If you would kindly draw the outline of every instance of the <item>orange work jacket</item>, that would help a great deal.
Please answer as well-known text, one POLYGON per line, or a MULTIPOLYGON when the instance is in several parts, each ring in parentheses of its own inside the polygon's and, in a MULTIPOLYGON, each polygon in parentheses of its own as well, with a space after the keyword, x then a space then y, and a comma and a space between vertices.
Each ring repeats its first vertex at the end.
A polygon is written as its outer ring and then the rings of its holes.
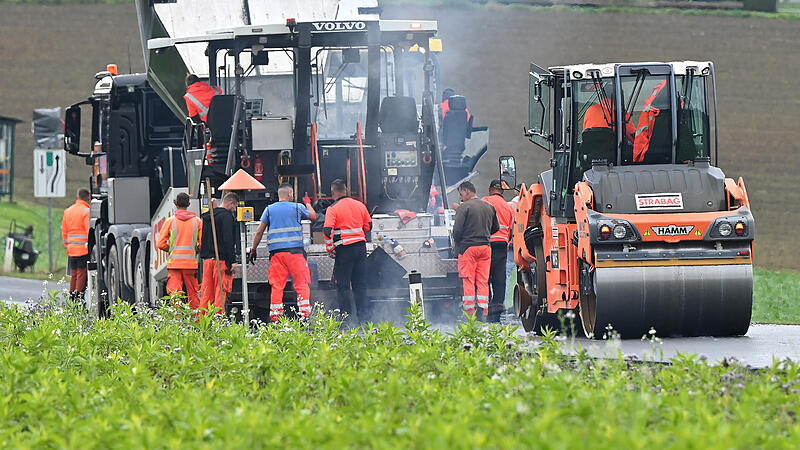
POLYGON ((207 119, 208 110, 210 106, 211 100, 215 95, 221 94, 220 87, 213 87, 204 82, 195 82, 188 87, 184 98, 186 102, 189 117, 193 117, 198 114, 204 123, 207 119))
POLYGON ((342 197, 327 209, 323 229, 326 246, 326 250, 330 252, 340 245, 350 245, 359 242, 366 242, 366 233, 371 230, 372 222, 368 211, 363 203, 350 197, 342 197))
POLYGON ((86 201, 78 199, 74 204, 67 208, 64 212, 62 222, 62 236, 68 257, 76 257, 88 255, 88 239, 90 215, 90 206, 86 201))
POLYGON ((499 242, 508 243, 510 239, 510 233, 514 218, 514 209, 500 194, 494 194, 483 197, 482 200, 491 204, 495 209, 499 225, 499 230, 490 236, 490 242, 499 242))
MULTIPOLYGON (((603 101, 605 107, 601 106, 601 103, 594 104, 586 110, 584 117, 584 130, 592 128, 610 128, 615 119, 614 114, 614 109, 608 98, 603 101)), ((626 120, 626 132, 630 140, 634 140, 635 129, 630 121, 631 120, 626 120)))
POLYGON ((168 269, 198 269, 197 256, 201 243, 202 231, 202 221, 192 212, 179 210, 175 216, 169 217, 162 227, 157 243, 158 248, 169 253, 167 264, 168 269))
POLYGON ((666 79, 655 86, 651 94, 645 102, 642 113, 639 118, 638 126, 635 133, 633 158, 635 162, 643 162, 651 141, 653 130, 653 126, 655 119, 659 114, 661 110, 653 105, 654 100, 666 85, 666 79))

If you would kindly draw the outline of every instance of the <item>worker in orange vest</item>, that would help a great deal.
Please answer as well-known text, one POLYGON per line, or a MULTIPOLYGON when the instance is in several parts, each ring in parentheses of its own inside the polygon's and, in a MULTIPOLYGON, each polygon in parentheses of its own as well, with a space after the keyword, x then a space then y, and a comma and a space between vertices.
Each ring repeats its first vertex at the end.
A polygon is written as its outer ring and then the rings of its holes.
POLYGON ((511 229, 514 218, 514 209, 503 197, 503 189, 510 189, 503 180, 495 179, 490 182, 488 190, 490 195, 481 198, 494 207, 499 226, 499 230, 490 236, 491 258, 489 281, 491 289, 491 299, 489 305, 488 322, 499 322, 505 298, 506 286, 506 264, 508 257, 508 250, 511 229))
POLYGON ((202 221, 194 212, 188 211, 190 200, 189 195, 184 192, 177 194, 174 203, 177 209, 176 213, 165 221, 157 241, 158 248, 169 253, 167 266, 168 270, 167 292, 171 295, 176 293, 182 295, 184 285, 191 309, 197 309, 200 305, 198 293, 199 289, 196 273, 198 266, 197 258, 202 236, 202 221))
MULTIPOLYGON (((614 84, 609 82, 602 87, 598 89, 598 94, 601 98, 598 102, 587 109, 584 116, 583 130, 594 128, 612 128, 616 120, 614 105, 614 84)), ((630 120, 626 120, 625 126, 627 138, 633 143, 634 135, 636 130, 630 120)))
POLYGON ((259 226, 255 233, 249 260, 254 261, 257 255, 257 248, 265 231, 267 231, 267 240, 270 253, 270 263, 268 271, 268 278, 271 285, 270 308, 270 320, 276 323, 284 313, 283 296, 287 281, 290 275, 297 295, 297 302, 300 315, 307 317, 311 314, 310 295, 310 273, 306 257, 302 227, 302 220, 307 219, 315 222, 317 215, 311 204, 311 199, 306 195, 303 200, 304 205, 294 202, 294 188, 289 184, 282 184, 278 189, 278 201, 266 208, 262 214, 259 226))
MULTIPOLYGON (((440 106, 440 121, 443 121, 449 111, 451 110, 449 101, 451 97, 455 96, 456 92, 451 88, 447 88, 443 90, 442 101, 439 106, 440 106)), ((471 115, 469 109, 465 109, 467 117, 467 121, 469 122, 471 115)))
POLYGON ((203 228, 207 231, 201 235, 201 243, 200 256, 203 261, 200 308, 208 310, 214 308, 218 311, 224 311, 225 305, 225 294, 231 292, 232 288, 234 262, 236 258, 238 227, 234 216, 239 203, 239 198, 237 194, 231 192, 224 196, 221 207, 213 208, 213 215, 216 234, 216 251, 211 221, 212 211, 202 214, 203 228), (222 287, 222 294, 220 290, 220 283, 222 287))
POLYGON ((331 183, 331 191, 335 202, 327 208, 323 230, 326 248, 330 256, 335 259, 333 274, 337 288, 337 295, 339 306, 352 315, 354 321, 366 318, 366 298, 366 233, 370 232, 372 225, 371 217, 364 204, 359 201, 348 196, 348 189, 346 183, 340 178, 331 183), (355 311, 351 305, 353 299, 355 304, 355 311))
POLYGON ((68 263, 71 271, 70 290, 70 296, 75 301, 81 301, 87 284, 87 265, 89 256, 88 243, 90 216, 90 210, 91 192, 85 188, 81 188, 77 191, 75 203, 64 211, 62 222, 62 236, 68 257, 68 263))
POLYGON ((491 263, 491 257, 490 236, 500 230, 496 212, 491 204, 477 198, 475 187, 471 182, 467 181, 459 184, 458 191, 462 202, 456 210, 453 232, 453 238, 459 255, 458 259, 459 275, 463 281, 463 307, 466 313, 471 315, 475 314, 476 299, 478 308, 483 309, 483 315, 488 317, 489 299, 490 290, 488 282, 491 263))
POLYGON ((644 162, 646 154, 649 148, 653 132, 653 127, 656 117, 660 114, 661 110, 653 105, 654 102, 666 85, 666 80, 663 80, 654 87, 650 95, 644 103, 642 112, 639 118, 638 125, 635 133, 633 157, 634 162, 644 162))
POLYGON ((207 83, 199 81, 199 78, 195 74, 191 74, 186 77, 186 83, 187 89, 184 98, 187 106, 188 116, 197 121, 201 121, 206 122, 211 100, 215 95, 221 94, 221 89, 215 86, 213 87, 207 83))

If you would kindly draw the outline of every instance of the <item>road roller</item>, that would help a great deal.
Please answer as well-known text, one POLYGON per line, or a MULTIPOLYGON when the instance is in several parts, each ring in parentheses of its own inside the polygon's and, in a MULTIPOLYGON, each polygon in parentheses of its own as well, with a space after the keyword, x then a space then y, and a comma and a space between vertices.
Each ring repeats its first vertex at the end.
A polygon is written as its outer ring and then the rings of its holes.
MULTIPOLYGON (((527 331, 541 332, 545 327, 582 329, 588 337, 638 338, 653 333, 659 336, 729 336, 746 334, 751 320, 753 288, 753 260, 755 225, 743 179, 726 178, 719 166, 717 111, 713 62, 687 61, 682 62, 585 64, 544 68, 530 64, 529 115, 525 135, 536 145, 552 153, 548 170, 521 184, 513 234, 514 257, 518 274, 514 294, 514 311, 527 331)), ((504 175, 516 184, 516 173, 505 170, 504 175)), ((512 161, 505 161, 505 167, 517 167, 512 161)))

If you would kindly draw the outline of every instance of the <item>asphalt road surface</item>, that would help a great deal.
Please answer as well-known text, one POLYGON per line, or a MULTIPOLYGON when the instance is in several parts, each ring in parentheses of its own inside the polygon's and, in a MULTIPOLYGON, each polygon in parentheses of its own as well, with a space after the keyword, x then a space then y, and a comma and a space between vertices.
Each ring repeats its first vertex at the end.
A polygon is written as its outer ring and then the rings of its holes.
POLYGON ((29 300, 40 300, 45 292, 49 292, 53 290, 59 289, 58 282, 47 281, 0 276, 0 299, 16 303, 23 303, 29 300))
MULTIPOLYGON (((573 349, 584 348, 592 355, 598 357, 616 357, 620 351, 625 355, 637 355, 641 360, 666 361, 680 353, 692 353, 708 359, 709 362, 719 362, 725 358, 734 357, 742 363, 757 367, 769 366, 774 359, 781 360, 787 358, 800 361, 800 325, 783 325, 753 324, 750 328, 746 336, 726 338, 703 337, 695 338, 663 338, 660 343, 653 343, 636 339, 630 340, 593 341, 581 338, 566 340, 565 344, 573 349)), ((43 297, 45 281, 6 277, 0 277, 0 299, 17 303, 23 303, 31 299, 37 301, 43 297)), ((47 281, 46 285, 48 291, 60 288, 57 282, 47 281)), ((519 332, 523 332, 520 325, 519 332)))

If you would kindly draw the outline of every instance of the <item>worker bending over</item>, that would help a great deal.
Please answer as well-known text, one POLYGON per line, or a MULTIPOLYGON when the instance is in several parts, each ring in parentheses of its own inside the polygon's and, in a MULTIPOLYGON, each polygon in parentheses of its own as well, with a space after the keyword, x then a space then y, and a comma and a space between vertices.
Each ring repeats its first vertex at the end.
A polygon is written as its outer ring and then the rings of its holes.
POLYGON ((68 263, 71 271, 70 290, 70 297, 75 301, 81 301, 87 284, 88 240, 90 217, 90 207, 91 195, 89 189, 81 188, 77 191, 75 203, 64 211, 62 222, 62 236, 68 257, 68 263))
POLYGON ((323 230, 327 251, 335 260, 333 275, 337 288, 337 297, 340 307, 351 314, 354 320, 358 320, 359 314, 363 320, 366 314, 366 234, 371 230, 372 224, 371 218, 364 204, 357 200, 347 196, 348 189, 346 183, 340 178, 331 183, 331 191, 335 202, 327 209, 323 230), (355 304, 355 311, 352 305, 353 299, 355 304))
POLYGON ((483 310, 484 316, 488 316, 489 298, 489 287, 488 283, 491 260, 490 236, 500 230, 496 212, 491 204, 477 198, 475 187, 471 182, 467 181, 459 185, 458 190, 462 203, 456 210, 453 232, 453 238, 459 255, 458 259, 459 275, 463 280, 463 307, 467 314, 475 314, 475 303, 483 310))
POLYGON ((491 289, 491 295, 488 322, 499 322, 500 315, 504 308, 506 285, 506 264, 508 257, 508 251, 511 227, 514 219, 514 208, 503 198, 503 189, 508 188, 502 180, 496 179, 489 184, 489 195, 481 198, 494 207, 499 226, 499 230, 490 236, 491 262, 489 276, 489 282, 491 289))
POLYGON ((283 315, 283 292, 289 276, 291 276, 297 296, 297 302, 300 314, 305 318, 311 314, 310 295, 310 275, 304 248, 301 220, 306 219, 314 221, 317 216, 307 195, 303 199, 305 206, 295 203, 293 187, 288 184, 282 184, 278 189, 279 201, 266 208, 262 214, 259 226, 255 234, 249 258, 251 262, 256 260, 256 251, 265 230, 267 230, 267 241, 270 253, 270 262, 268 272, 268 279, 271 286, 270 317, 274 323, 283 315))
POLYGON ((221 206, 213 209, 214 227, 211 221, 212 211, 207 212, 202 215, 202 228, 206 230, 201 237, 200 256, 203 260, 203 268, 201 290, 200 308, 210 310, 212 306, 215 311, 224 311, 226 294, 232 291, 233 269, 236 256, 236 246, 238 233, 236 221, 234 215, 238 207, 239 199, 235 193, 228 193, 222 200, 221 206), (214 237, 216 233, 216 244, 214 237))
POLYGON ((200 306, 198 293, 199 289, 196 273, 198 266, 197 257, 201 242, 202 234, 202 222, 194 212, 188 211, 190 200, 189 195, 183 192, 176 195, 174 202, 177 209, 176 213, 165 221, 158 237, 157 248, 164 251, 168 252, 167 266, 168 270, 167 292, 171 295, 176 294, 183 295, 183 287, 185 286, 190 308, 195 310, 200 306))
POLYGON ((207 83, 199 81, 199 78, 193 74, 189 74, 185 80, 187 89, 184 98, 187 106, 188 116, 198 122, 201 121, 206 122, 211 100, 216 95, 222 94, 220 88, 211 86, 207 83))

